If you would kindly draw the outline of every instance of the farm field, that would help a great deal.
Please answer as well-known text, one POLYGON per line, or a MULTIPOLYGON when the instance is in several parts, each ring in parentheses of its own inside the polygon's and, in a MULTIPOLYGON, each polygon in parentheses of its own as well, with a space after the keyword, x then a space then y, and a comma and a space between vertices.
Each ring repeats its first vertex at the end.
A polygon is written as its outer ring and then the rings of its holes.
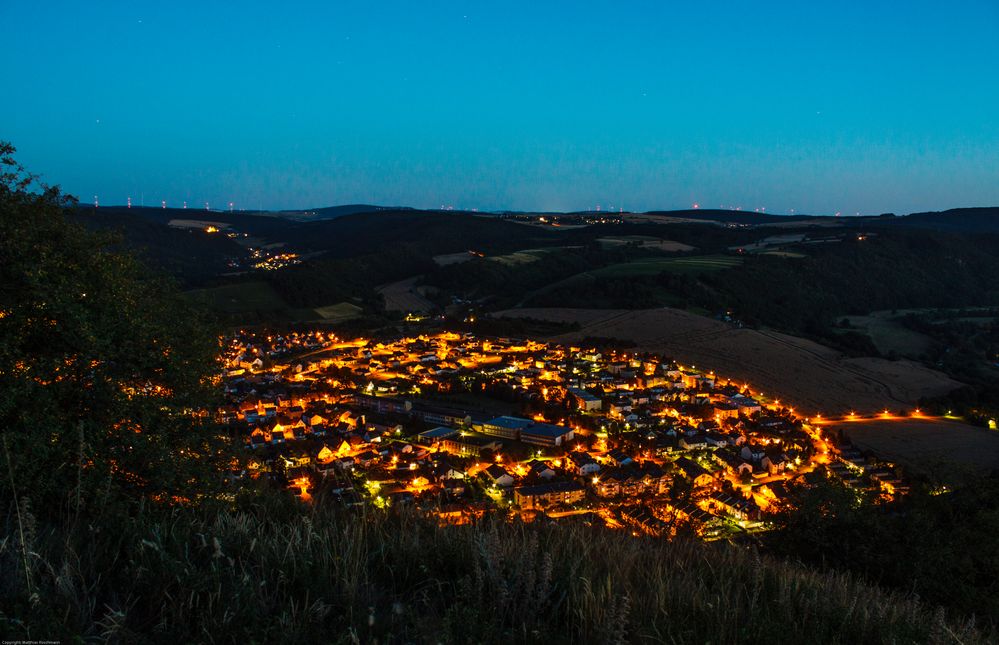
POLYGON ((415 312, 428 312, 437 309, 436 305, 421 294, 415 284, 421 276, 414 276, 406 279, 377 287, 377 292, 381 294, 385 301, 386 311, 415 312))
POLYGON ((913 407, 919 397, 943 394, 962 385, 943 374, 914 363, 871 358, 851 359, 836 351, 811 341, 775 332, 744 329, 681 310, 665 308, 639 311, 554 308, 525 308, 496 312, 495 316, 522 317, 580 324, 579 331, 552 337, 555 342, 573 342, 589 336, 616 338, 636 342, 636 350, 660 352, 685 364, 716 371, 719 375, 748 383, 764 393, 779 397, 805 414, 840 415, 852 411, 873 413, 888 408, 913 407))
POLYGON ((506 265, 514 265, 530 263, 538 260, 544 255, 552 251, 579 247, 571 247, 562 246, 557 247, 526 249, 507 254, 487 257, 491 261, 499 262, 506 265))
POLYGON ((268 283, 261 281, 255 281, 195 290, 186 292, 187 296, 217 313, 230 324, 252 324, 278 321, 335 323, 358 317, 363 312, 362 308, 350 303, 344 302, 313 309, 290 307, 268 283))
POLYGON ((232 314, 255 311, 274 311, 287 309, 287 305, 277 292, 266 282, 257 281, 233 284, 210 288, 188 291, 186 295, 191 298, 203 303, 215 311, 232 314))
POLYGON ((796 252, 786 251, 764 251, 759 254, 764 255, 788 258, 793 258, 798 259, 808 257, 806 254, 796 252))
POLYGON ((335 322, 349 320, 358 317, 363 311, 362 307, 346 302, 343 302, 314 309, 316 314, 325 321, 330 322, 335 322))
POLYGON ((635 244, 643 248, 648 248, 657 249, 666 252, 672 252, 693 251, 695 247, 680 242, 668 240, 650 236, 634 235, 627 236, 611 236, 598 238, 597 242, 606 247, 622 246, 628 244, 635 244))
POLYGON ((894 420, 875 418, 830 424, 826 427, 839 428, 859 447, 873 452, 944 483, 957 484, 970 475, 983 475, 999 468, 999 432, 969 425, 952 420, 915 418, 894 420))
POLYGON ((742 264, 742 258, 723 255, 658 258, 644 258, 625 263, 611 265, 587 273, 590 275, 600 277, 613 277, 647 275, 655 275, 665 271, 681 274, 691 274, 716 271, 734 267, 742 264))

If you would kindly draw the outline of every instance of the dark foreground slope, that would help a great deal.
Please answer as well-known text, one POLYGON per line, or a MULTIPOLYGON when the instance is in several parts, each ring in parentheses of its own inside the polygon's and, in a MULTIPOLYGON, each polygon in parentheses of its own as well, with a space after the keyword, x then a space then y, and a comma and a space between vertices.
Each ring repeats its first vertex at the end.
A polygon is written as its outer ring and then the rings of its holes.
POLYGON ((7 523, 0 545, 3 575, 0 631, 8 638, 95 638, 127 642, 324 642, 439 643, 469 642, 874 643, 985 643, 985 636, 910 598, 879 590, 844 574, 823 574, 731 546, 648 539, 594 528, 484 521, 474 526, 439 527, 427 518, 347 513, 319 502, 306 514, 277 499, 275 504, 237 512, 177 511, 171 515, 100 521, 100 531, 81 521, 75 530, 36 526, 24 539, 33 557, 19 558, 17 525, 7 523))

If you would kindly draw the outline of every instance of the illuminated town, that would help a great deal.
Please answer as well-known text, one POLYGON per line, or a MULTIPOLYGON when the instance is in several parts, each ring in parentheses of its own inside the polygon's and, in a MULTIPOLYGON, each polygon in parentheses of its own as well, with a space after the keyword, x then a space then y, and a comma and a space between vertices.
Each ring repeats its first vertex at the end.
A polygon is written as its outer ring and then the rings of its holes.
POLYGON ((343 340, 320 331, 279 335, 243 333, 231 340, 226 355, 226 404, 220 415, 250 454, 239 477, 267 477, 288 487, 308 502, 319 489, 346 506, 414 506, 447 522, 462 523, 490 512, 518 515, 529 522, 542 514, 553 519, 572 518, 653 535, 673 535, 684 529, 708 540, 767 529, 766 512, 780 507, 790 479, 819 468, 855 488, 868 488, 888 498, 906 492, 896 466, 868 459, 844 440, 824 435, 819 419, 809 420, 745 385, 657 356, 445 333, 380 342, 365 339, 343 340))

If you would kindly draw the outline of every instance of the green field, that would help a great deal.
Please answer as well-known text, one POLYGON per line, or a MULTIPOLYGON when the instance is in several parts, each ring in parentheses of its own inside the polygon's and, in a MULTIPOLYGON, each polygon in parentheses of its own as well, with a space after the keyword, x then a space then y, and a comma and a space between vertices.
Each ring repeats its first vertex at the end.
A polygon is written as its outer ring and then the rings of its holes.
POLYGON ((695 247, 675 241, 668 240, 656 237, 639 235, 625 235, 621 236, 609 236, 596 239, 602 246, 612 248, 630 245, 648 249, 657 249, 666 252, 674 252, 693 251, 695 247))
POLYGON ((764 251, 759 254, 762 255, 767 255, 779 257, 792 258, 798 259, 808 257, 806 254, 796 252, 775 250, 773 251, 764 251))
POLYGON ((186 293, 190 298, 207 306, 216 311, 229 314, 258 311, 268 311, 287 310, 287 305, 270 284, 263 282, 247 282, 190 291, 186 293))
POLYGON ((185 294, 195 302, 215 312, 230 324, 250 324, 279 321, 290 322, 318 322, 335 323, 353 319, 362 315, 363 309, 351 303, 343 302, 313 309, 307 308, 291 308, 279 295, 270 284, 262 281, 254 281, 189 291, 185 294))
POLYGON ((562 246, 558 247, 539 248, 531 249, 526 249, 503 255, 494 256, 488 257, 489 260, 508 265, 516 265, 530 263, 538 260, 544 255, 553 251, 571 248, 579 248, 577 247, 569 247, 562 246))
POLYGON ((708 255, 704 256, 677 257, 673 258, 646 258, 609 266, 590 272, 591 275, 598 277, 614 277, 654 275, 664 272, 683 274, 693 274, 717 271, 741 265, 743 260, 739 257, 722 255, 708 255))

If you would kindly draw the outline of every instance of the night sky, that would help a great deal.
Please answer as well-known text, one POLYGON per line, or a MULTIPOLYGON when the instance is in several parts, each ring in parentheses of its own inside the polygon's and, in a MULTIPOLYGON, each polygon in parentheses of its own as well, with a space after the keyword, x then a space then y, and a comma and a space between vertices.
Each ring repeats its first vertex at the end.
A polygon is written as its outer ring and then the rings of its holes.
POLYGON ((999 2, 801 2, 463 2, 398 2, 0 2, 0 38, 5 50, 0 136, 18 146, 21 163, 89 203, 98 194, 101 204, 134 203, 224 207, 300 208, 350 203, 489 209, 550 210, 721 207, 804 213, 895 213, 999 204, 999 2))

